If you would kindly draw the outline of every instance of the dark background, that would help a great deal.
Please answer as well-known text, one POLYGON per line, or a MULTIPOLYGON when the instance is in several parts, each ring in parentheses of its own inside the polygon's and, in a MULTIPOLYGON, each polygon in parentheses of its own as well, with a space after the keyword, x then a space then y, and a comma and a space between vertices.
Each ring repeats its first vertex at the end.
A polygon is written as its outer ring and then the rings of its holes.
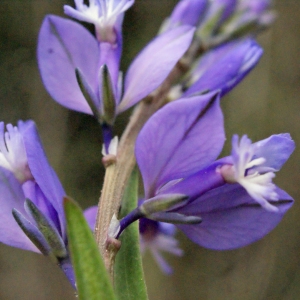
MULTIPOLYGON (((89 116, 69 111, 55 103, 46 92, 40 80, 35 57, 37 36, 40 24, 46 14, 55 14, 63 16, 62 5, 67 3, 60 0, 53 1, 47 0, 0 1, 0 119, 15 124, 17 120, 30 118, 36 121, 50 161, 57 172, 68 194, 80 202, 83 208, 96 203, 102 183, 103 173, 101 162, 101 141, 99 128, 95 121, 89 116)), ((260 300, 295 300, 300 299, 300 188, 300 154, 297 149, 288 162, 277 176, 275 182, 295 198, 296 203, 276 229, 261 241, 239 250, 222 252, 206 250, 195 245, 181 234, 178 235, 186 255, 180 259, 168 256, 168 260, 174 267, 174 274, 170 276, 163 276, 149 255, 145 257, 145 269, 150 299, 155 300, 177 299, 182 300, 196 299, 219 300, 260 300)), ((227 134, 229 142, 233 133, 243 134, 247 133, 253 141, 265 138, 274 133, 290 132, 296 143, 300 145, 300 94, 300 34, 300 0, 279 0, 274 3, 279 16, 271 29, 259 36, 258 40, 265 50, 263 58, 254 71, 233 91, 223 100, 227 134)), ((64 276, 56 266, 42 256, 6 246, 0 244, 0 299, 7 300, 63 300, 74 299, 73 292, 64 276)), ((162 20, 169 14, 176 1, 139 0, 126 15, 124 31, 125 46, 122 67, 124 71, 134 56, 156 33, 162 20)), ((118 121, 119 129, 127 118, 126 113, 118 121)), ((224 151, 231 149, 228 141, 224 151)))

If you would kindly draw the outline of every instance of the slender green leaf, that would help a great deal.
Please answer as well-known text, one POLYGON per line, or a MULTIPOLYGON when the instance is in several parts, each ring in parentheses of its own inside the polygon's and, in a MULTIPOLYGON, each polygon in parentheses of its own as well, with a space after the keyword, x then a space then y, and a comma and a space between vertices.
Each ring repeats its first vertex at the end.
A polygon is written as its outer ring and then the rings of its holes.
MULTIPOLYGON (((123 232, 120 238, 122 243, 121 248, 116 257, 115 270, 115 289, 119 300, 131 300, 133 299, 144 300, 148 299, 146 287, 144 279, 141 256, 140 251, 138 222, 134 222, 123 232)), ((137 207, 138 179, 138 175, 136 169, 132 174, 125 193, 120 214, 121 218, 137 207)))
POLYGON ((82 300, 115 300, 113 289, 97 246, 92 233, 87 223, 79 206, 72 200, 68 198, 65 198, 64 206, 65 210, 67 225, 68 239, 72 262, 74 268, 79 299, 82 300))

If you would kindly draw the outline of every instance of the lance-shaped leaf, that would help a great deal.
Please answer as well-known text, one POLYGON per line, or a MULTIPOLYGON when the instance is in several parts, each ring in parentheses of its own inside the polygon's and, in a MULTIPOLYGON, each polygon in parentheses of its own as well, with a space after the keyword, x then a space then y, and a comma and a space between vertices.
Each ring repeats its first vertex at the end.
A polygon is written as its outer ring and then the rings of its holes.
POLYGON ((61 237, 53 223, 44 216, 43 214, 33 202, 26 198, 25 203, 25 209, 27 212, 35 221, 39 230, 43 235, 49 245, 51 250, 55 256, 59 258, 63 258, 67 256, 67 251, 64 242, 61 237))
POLYGON ((75 271, 76 283, 78 290, 78 295, 80 300, 97 300, 101 299, 110 300, 115 300, 116 298, 114 294, 113 289, 97 246, 92 233, 85 219, 81 209, 74 201, 69 198, 65 198, 64 206, 65 210, 67 225, 68 238, 72 262, 75 271))
POLYGON ((130 66, 125 78, 125 89, 123 98, 118 108, 118 112, 122 112, 135 104, 154 90, 164 81, 180 58, 181 58, 188 48, 192 40, 194 32, 193 27, 185 25, 166 32, 167 33, 162 34, 156 38, 147 46, 143 50, 136 58, 130 66))
MULTIPOLYGON (((121 248, 116 257, 115 272, 115 289, 118 296, 118 300, 133 300, 131 299, 147 300, 148 298, 145 284, 141 258, 139 239, 139 226, 137 221, 128 227, 123 233, 120 239, 122 243, 121 248)), ((131 177, 124 195, 121 212, 121 217, 123 217, 136 208, 137 204, 138 178, 135 170, 131 176, 131 177)))

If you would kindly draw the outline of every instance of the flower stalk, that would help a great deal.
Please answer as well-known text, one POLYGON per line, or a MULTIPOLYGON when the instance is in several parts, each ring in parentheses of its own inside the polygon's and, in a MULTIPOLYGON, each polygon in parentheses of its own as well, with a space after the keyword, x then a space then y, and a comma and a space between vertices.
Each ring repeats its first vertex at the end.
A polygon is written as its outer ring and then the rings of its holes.
POLYGON ((166 79, 158 88, 137 105, 133 112, 129 122, 121 138, 118 149, 116 161, 109 165, 106 169, 104 182, 99 201, 95 228, 94 233, 100 252, 105 262, 106 268, 113 279, 112 266, 116 254, 118 250, 110 245, 107 232, 113 215, 118 215, 119 210, 126 186, 132 171, 136 163, 134 155, 134 148, 136 137, 145 123, 155 112, 169 101, 168 95, 172 86, 175 82, 189 71, 195 58, 209 50, 208 46, 204 48, 198 38, 195 38, 186 53, 178 62, 166 79), (112 256, 110 252, 116 253, 112 256))
POLYGON ((106 169, 103 187, 99 201, 96 223, 94 234, 101 254, 105 262, 106 268, 113 279, 113 257, 110 253, 116 251, 116 247, 111 247, 107 234, 110 222, 114 214, 118 215, 119 210, 126 186, 132 171, 136 163, 134 155, 134 147, 136 138, 141 129, 150 116, 168 101, 167 96, 173 83, 179 78, 187 72, 196 53, 194 43, 192 43, 190 49, 180 61, 176 65, 172 71, 160 87, 148 96, 136 107, 124 132, 121 138, 115 163, 110 165, 106 169))

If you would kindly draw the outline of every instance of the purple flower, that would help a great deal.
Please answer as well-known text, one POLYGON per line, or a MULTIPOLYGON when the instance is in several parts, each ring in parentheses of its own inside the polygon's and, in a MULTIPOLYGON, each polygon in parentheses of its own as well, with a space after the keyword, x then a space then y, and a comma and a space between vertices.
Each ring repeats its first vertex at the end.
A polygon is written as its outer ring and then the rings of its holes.
POLYGON ((271 8, 271 4, 272 4, 270 0, 241 0, 237 8, 236 18, 232 21, 227 30, 234 32, 243 31, 247 30, 248 32, 251 31, 255 33, 264 28, 268 26, 274 21, 275 15, 271 8))
POLYGON ((172 14, 171 14, 164 25, 163 29, 165 30, 173 28, 177 26, 186 25, 196 26, 198 25, 206 10, 208 6, 208 0, 180 0, 173 10, 172 14))
POLYGON ((227 93, 243 79, 255 66, 258 62, 263 52, 262 48, 252 39, 247 39, 230 42, 225 44, 210 51, 203 56, 193 70, 184 88, 186 90, 181 97, 186 97, 197 94, 202 94, 206 92, 217 90, 221 90, 221 96, 227 93))
POLYGON ((125 77, 123 89, 121 77, 119 77, 119 60, 120 54, 116 53, 117 50, 108 43, 100 43, 82 26, 75 22, 55 16, 47 16, 43 23, 39 34, 38 47, 38 63, 43 82, 50 95, 59 103, 67 108, 89 114, 93 114, 101 121, 111 125, 114 121, 116 115, 128 109, 157 88, 165 79, 178 61, 188 48, 193 37, 194 29, 189 26, 180 26, 157 37, 144 48, 131 64, 125 77))
POLYGON ((7 130, 5 133, 4 123, 0 122, 0 186, 1 194, 0 201, 1 205, 0 216, 0 241, 11 246, 44 254, 53 258, 60 266, 72 284, 75 285, 74 276, 68 252, 65 219, 63 207, 63 198, 65 194, 64 190, 56 174, 49 164, 44 151, 37 131, 34 122, 29 121, 25 122, 19 122, 17 127, 13 127, 10 123, 6 126, 7 130))
POLYGON ((146 201, 137 209, 145 217, 158 221, 173 223, 185 233, 194 242, 207 248, 220 250, 233 249, 245 246, 263 237, 278 224, 285 213, 293 205, 293 200, 288 194, 277 187, 272 182, 274 172, 278 171, 294 150, 294 143, 288 134, 274 135, 267 139, 253 144, 247 137, 243 137, 239 144, 237 136, 233 138, 233 148, 231 156, 216 160, 222 149, 225 139, 222 113, 219 104, 219 94, 211 93, 205 95, 177 100, 167 105, 151 117, 140 132, 136 144, 136 158, 143 178, 146 201))
POLYGON ((249 10, 250 11, 256 14, 261 14, 267 11, 271 6, 271 0, 241 0, 239 4, 240 8, 249 10))
MULTIPOLYGON (((103 66, 107 66, 107 80, 111 81, 109 88, 112 95, 113 99, 107 99, 107 101, 116 99, 120 97, 118 93, 119 67, 122 50, 122 25, 125 11, 133 5, 134 0, 91 0, 89 5, 84 4, 84 0, 75 0, 76 9, 66 5, 63 7, 66 14, 78 20, 94 24, 96 36, 98 43, 99 52, 96 58, 99 62, 94 67, 98 66, 99 72, 98 77, 94 79, 100 87, 105 83, 103 66)), ((86 83, 85 81, 84 73, 78 73, 84 78, 80 78, 91 98, 92 101, 96 101, 97 96, 90 90, 94 87, 89 86, 88 78, 86 83)), ((100 93, 99 97, 103 98, 106 92, 102 90, 97 92, 100 93)), ((106 118, 112 117, 108 115, 113 112, 106 112, 106 118)), ((108 109, 103 102, 105 110, 109 110, 108 109)), ((85 40, 83 36, 81 43, 85 40)), ((62 37, 61 41, 63 42, 64 38, 62 37)), ((54 23, 52 27, 56 27, 54 23)), ((77 71, 81 71, 80 67, 77 71)), ((79 35, 78 41, 81 37, 79 35)))
POLYGON ((27 157, 22 135, 17 127, 14 127, 10 124, 7 125, 7 130, 5 133, 4 123, 0 121, 0 166, 12 172, 18 180, 22 183, 28 180, 33 179, 31 172, 28 165, 27 157))

